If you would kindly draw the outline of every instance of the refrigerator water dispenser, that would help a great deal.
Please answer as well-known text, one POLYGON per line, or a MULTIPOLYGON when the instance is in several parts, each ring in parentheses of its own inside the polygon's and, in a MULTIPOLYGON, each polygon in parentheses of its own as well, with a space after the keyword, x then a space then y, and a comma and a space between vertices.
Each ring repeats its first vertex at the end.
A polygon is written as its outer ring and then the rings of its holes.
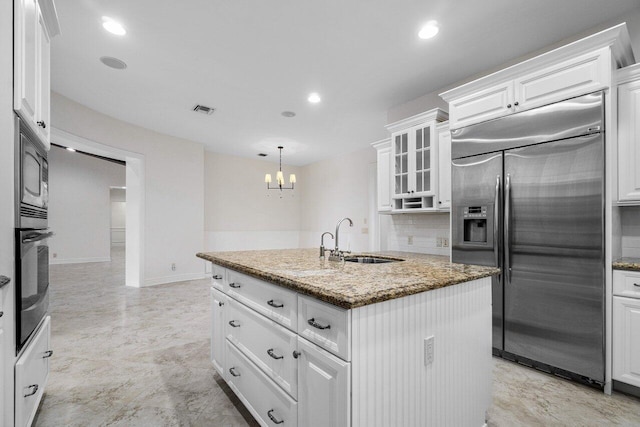
POLYGON ((487 244, 487 206, 471 206, 469 207, 464 207, 463 214, 463 243, 482 244, 487 244))

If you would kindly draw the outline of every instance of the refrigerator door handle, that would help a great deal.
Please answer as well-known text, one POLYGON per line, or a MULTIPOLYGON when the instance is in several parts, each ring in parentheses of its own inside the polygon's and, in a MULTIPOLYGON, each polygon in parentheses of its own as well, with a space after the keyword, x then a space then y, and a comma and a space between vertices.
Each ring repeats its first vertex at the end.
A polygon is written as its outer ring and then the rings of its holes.
POLYGON ((500 266, 499 253, 499 207, 500 185, 500 175, 497 175, 496 182, 495 190, 494 211, 494 246, 495 264, 496 268, 500 266))
POLYGON ((510 245, 510 224, 511 218, 510 193, 511 187, 510 178, 510 174, 507 173, 505 183, 505 210, 504 229, 505 241, 504 245, 505 247, 505 263, 504 267, 505 271, 505 275, 507 283, 510 283, 511 279, 511 269, 510 254, 511 250, 510 245))

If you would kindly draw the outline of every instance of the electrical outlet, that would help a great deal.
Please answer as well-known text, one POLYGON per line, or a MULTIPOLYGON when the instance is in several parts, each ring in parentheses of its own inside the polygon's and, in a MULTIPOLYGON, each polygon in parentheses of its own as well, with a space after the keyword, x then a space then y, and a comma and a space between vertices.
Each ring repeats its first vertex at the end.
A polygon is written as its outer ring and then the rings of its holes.
POLYGON ((436 247, 441 247, 443 246, 443 242, 441 237, 437 237, 436 240, 436 247))
POLYGON ((53 253, 52 256, 53 258, 57 258, 57 253, 53 253))
POLYGON ((408 236, 407 239, 407 244, 409 245, 413 245, 413 236, 408 236))
POLYGON ((449 238, 444 237, 443 239, 442 237, 442 247, 447 248, 449 247, 449 238))
POLYGON ((432 364, 434 360, 434 336, 430 336, 424 339, 424 360, 425 366, 428 366, 432 364))
POLYGON ((171 269, 172 271, 176 271, 176 264, 174 263, 171 264, 171 269))
POLYGON ((368 234, 368 227, 364 227, 361 229, 361 233, 364 234, 368 234))

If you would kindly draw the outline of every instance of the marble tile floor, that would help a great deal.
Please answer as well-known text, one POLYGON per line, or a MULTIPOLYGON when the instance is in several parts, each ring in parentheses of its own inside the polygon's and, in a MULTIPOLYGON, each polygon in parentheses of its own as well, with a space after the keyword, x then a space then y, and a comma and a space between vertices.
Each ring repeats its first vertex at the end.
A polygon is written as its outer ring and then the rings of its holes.
MULTIPOLYGON (((254 426, 258 425, 243 405, 215 372, 209 361, 209 280, 182 282, 137 289, 124 287, 124 250, 114 247, 112 262, 51 266, 52 366, 49 382, 34 426, 254 426)), ((494 358, 493 404, 488 413, 488 426, 600 426, 605 425, 640 426, 640 399, 617 393, 609 397, 599 391, 508 362, 494 358)))

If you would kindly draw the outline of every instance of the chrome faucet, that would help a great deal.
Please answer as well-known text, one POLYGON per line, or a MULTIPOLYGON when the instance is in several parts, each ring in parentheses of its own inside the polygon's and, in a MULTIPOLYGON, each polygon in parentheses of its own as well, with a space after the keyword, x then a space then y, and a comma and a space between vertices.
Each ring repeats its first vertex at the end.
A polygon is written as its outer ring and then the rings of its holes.
POLYGON ((344 259, 344 253, 350 253, 350 251, 341 251, 339 248, 339 230, 341 223, 348 219, 350 227, 353 227, 353 221, 349 218, 345 217, 339 221, 336 226, 335 237, 335 249, 331 251, 329 259, 331 261, 340 261, 344 259))
POLYGON ((330 235, 332 239, 334 238, 333 234, 329 232, 324 232, 321 236, 320 254, 320 258, 324 258, 325 256, 325 249, 323 241, 325 235, 330 235))

